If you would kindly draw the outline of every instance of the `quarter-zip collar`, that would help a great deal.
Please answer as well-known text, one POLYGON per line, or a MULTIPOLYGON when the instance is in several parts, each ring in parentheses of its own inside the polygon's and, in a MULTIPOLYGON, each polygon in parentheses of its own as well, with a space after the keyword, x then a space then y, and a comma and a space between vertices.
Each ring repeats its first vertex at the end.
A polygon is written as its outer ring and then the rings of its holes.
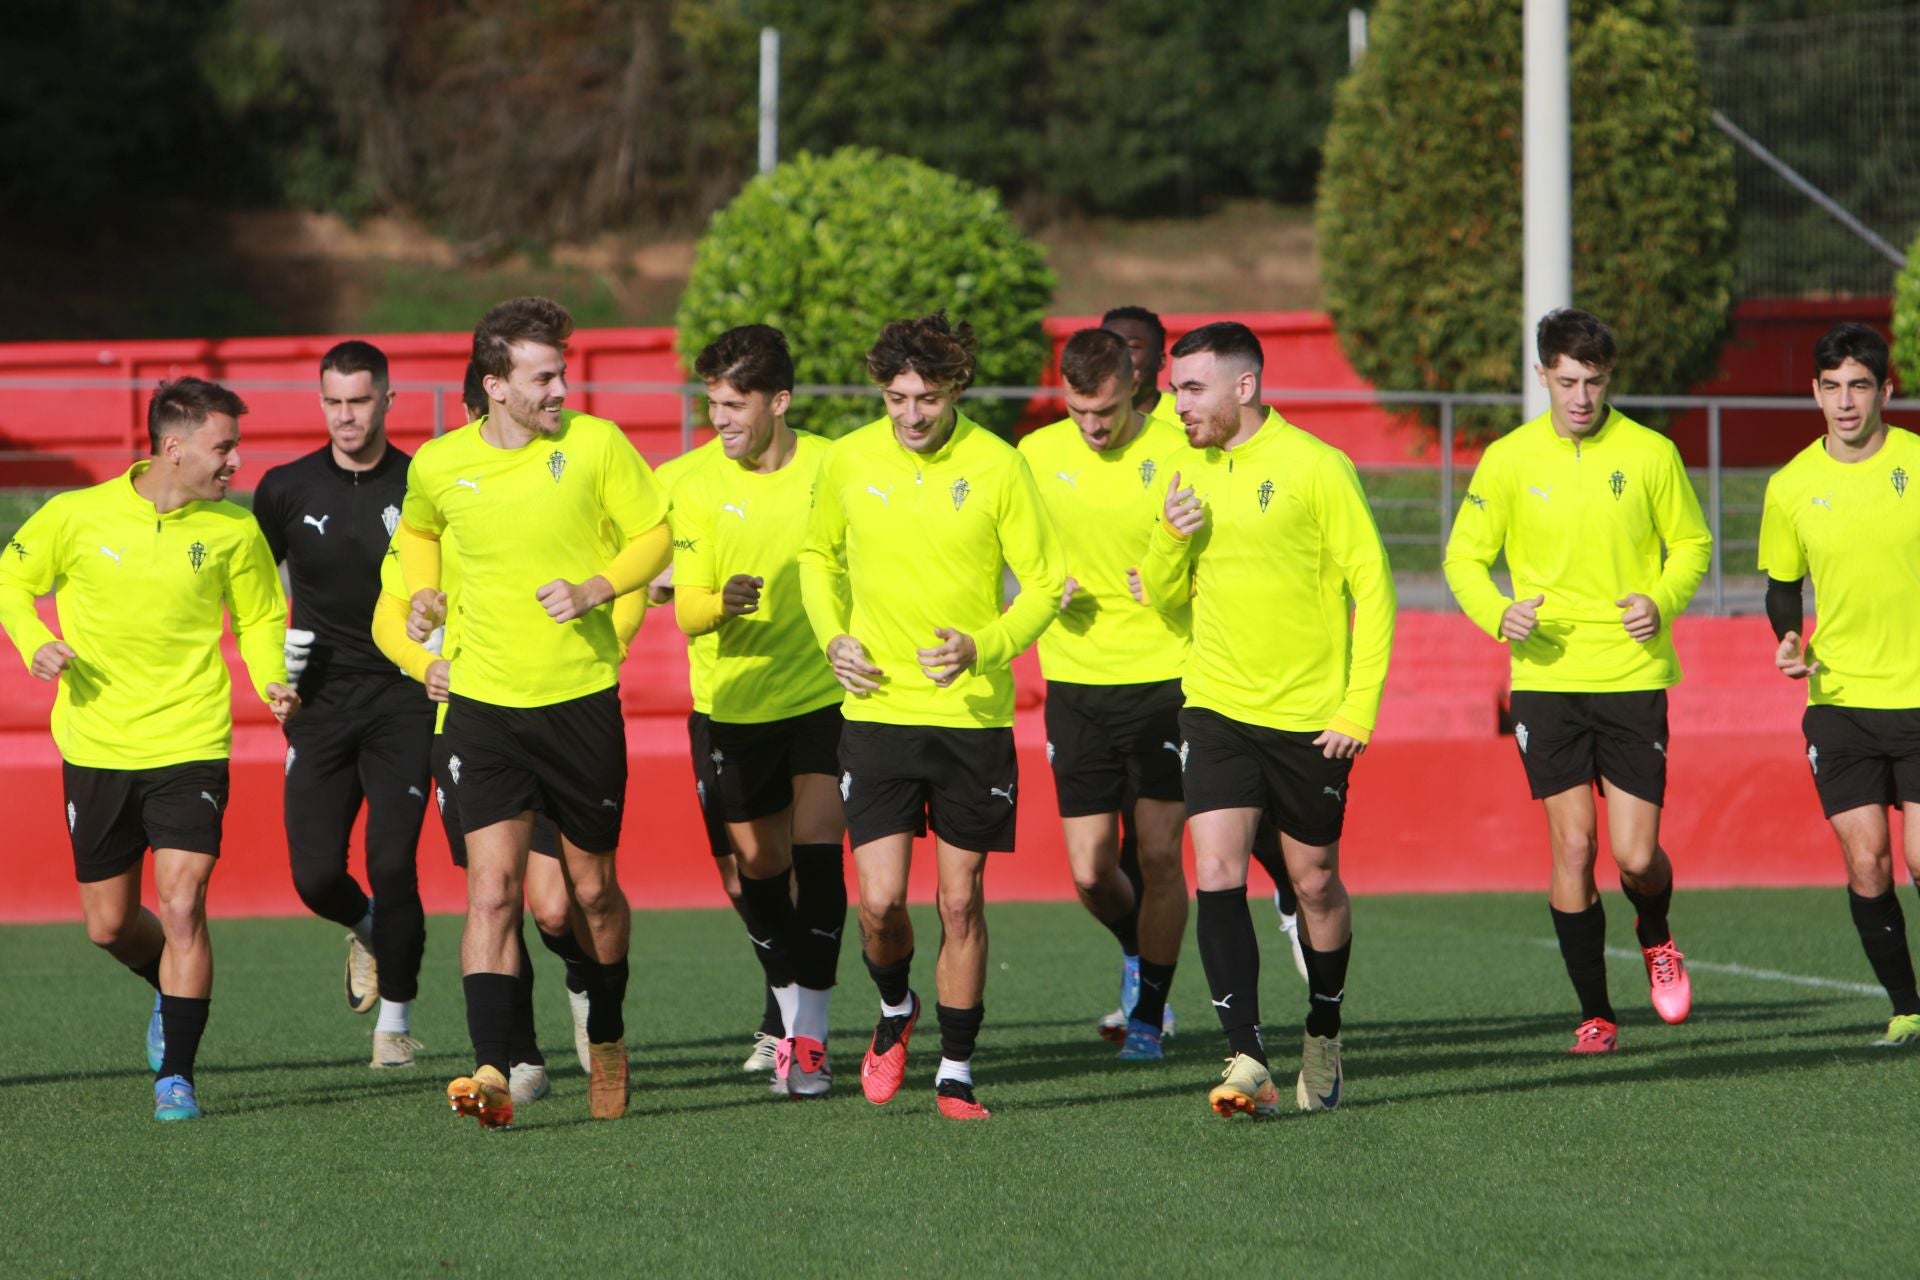
POLYGON ((343 467, 334 455, 331 442, 318 451, 322 457, 325 465, 334 476, 351 484, 357 484, 380 478, 402 463, 400 454, 389 439, 380 458, 371 468, 356 470, 343 467))
POLYGON ((1209 447, 1206 452, 1210 460, 1217 461, 1224 458, 1231 463, 1260 456, 1279 446, 1287 434, 1298 429, 1280 415, 1277 410, 1269 407, 1268 415, 1254 435, 1239 445, 1230 449, 1219 446, 1209 447))
POLYGON ((1548 438, 1566 452, 1577 458, 1604 446, 1613 435, 1621 415, 1608 404, 1601 422, 1595 430, 1582 437, 1563 436, 1554 428, 1550 410, 1535 421, 1541 423, 1548 438))
POLYGON ((917 471, 933 467, 949 460, 962 441, 964 435, 980 428, 957 409, 955 423, 947 439, 939 449, 929 454, 917 453, 901 443, 891 421, 887 421, 888 436, 898 453, 913 465, 917 471))

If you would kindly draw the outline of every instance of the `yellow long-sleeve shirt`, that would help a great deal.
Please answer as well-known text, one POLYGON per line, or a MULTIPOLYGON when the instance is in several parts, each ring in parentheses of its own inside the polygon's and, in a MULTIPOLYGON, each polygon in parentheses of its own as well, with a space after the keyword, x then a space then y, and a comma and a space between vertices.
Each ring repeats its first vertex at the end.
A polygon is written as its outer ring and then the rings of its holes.
MULTIPOLYGON (((718 656, 719 641, 716 634, 710 633, 688 638, 689 683, 693 710, 711 716, 713 709, 714 666, 718 656)), ((717 435, 705 443, 663 462, 654 474, 668 493, 670 512, 673 495, 681 483, 697 469, 716 459, 726 461, 722 444, 717 435)), ((675 554, 681 549, 676 538, 675 554)))
POLYGON ((1396 598, 1387 556, 1355 469, 1345 455, 1270 411, 1257 434, 1232 450, 1186 448, 1169 456, 1163 465, 1202 501, 1207 521, 1191 538, 1181 539, 1163 523, 1155 525, 1143 577, 1150 601, 1170 610, 1192 595, 1193 635, 1183 686, 1188 706, 1206 708, 1241 722, 1290 731, 1334 730, 1365 742, 1375 727, 1393 641, 1396 598))
POLYGON ((266 684, 286 681, 284 654, 286 603, 272 554, 258 525, 244 508, 228 502, 196 501, 162 514, 132 486, 150 464, 142 461, 113 481, 56 495, 27 520, 0 554, 0 623, 27 662, 47 643, 62 639, 76 655, 59 680, 50 727, 65 760, 94 769, 144 769, 197 760, 224 758, 231 753, 231 683, 220 645, 223 611, 228 615, 249 675, 264 701, 266 684), (33 600, 50 590, 55 592, 60 636, 39 618, 33 600))
POLYGON ((1681 674, 1672 639, 1672 624, 1691 599, 1710 563, 1711 537, 1673 442, 1609 407, 1605 422, 1584 440, 1562 438, 1545 413, 1489 446, 1474 474, 1448 543, 1444 571, 1453 593, 1471 620, 1497 639, 1503 612, 1516 600, 1544 596, 1532 635, 1511 647, 1513 689, 1538 691, 1617 692, 1670 688, 1681 674), (1643 645, 1624 630, 1620 600, 1632 593, 1646 594, 1660 610, 1661 631, 1643 645), (1516 596, 1504 595, 1491 579, 1491 565, 1504 548, 1516 596))
POLYGON ((843 438, 832 447, 818 477, 806 545, 800 551, 802 595, 821 649, 842 633, 857 638, 883 675, 871 696, 847 698, 842 708, 848 720, 955 727, 1009 727, 1015 710, 1011 659, 1034 642, 1056 615, 1066 573, 1063 553, 1026 463, 1015 449, 961 414, 947 442, 933 454, 917 454, 900 444, 888 419, 880 419, 843 438), (946 688, 937 687, 918 665, 917 650, 941 645, 936 628, 952 628, 974 638, 976 663, 946 688), (1011 569, 1022 589, 1011 605, 1002 612, 1002 564, 1011 569))

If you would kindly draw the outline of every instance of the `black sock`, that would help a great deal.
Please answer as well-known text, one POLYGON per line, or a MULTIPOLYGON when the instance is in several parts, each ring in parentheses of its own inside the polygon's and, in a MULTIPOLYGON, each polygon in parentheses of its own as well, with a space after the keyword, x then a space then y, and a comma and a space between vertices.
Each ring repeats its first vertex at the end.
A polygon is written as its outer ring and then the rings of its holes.
POLYGON ((1848 897, 1852 918, 1875 976, 1888 993, 1895 1015, 1920 1014, 1920 995, 1916 994, 1915 976, 1904 928, 1904 916, 1894 891, 1890 890, 1876 898, 1866 898, 1849 891, 1848 897))
POLYGON ((570 928, 559 934, 548 933, 543 929, 537 930, 544 946, 550 952, 561 959, 565 967, 565 985, 567 990, 574 993, 581 993, 589 990, 586 968, 590 959, 580 945, 576 936, 570 928))
POLYGON ((1140 993, 1130 1016, 1157 1028, 1162 1025, 1165 1007, 1176 965, 1160 965, 1148 960, 1143 956, 1140 961, 1140 993))
POLYGON ((210 999, 167 995, 161 994, 160 1007, 165 1045, 162 1062, 156 1080, 176 1075, 184 1077, 190 1085, 194 1082, 194 1070, 198 1049, 209 1017, 210 999))
POLYGON ((847 893, 841 845, 837 844, 796 844, 793 849, 793 876, 796 889, 793 964, 795 977, 801 986, 816 990, 829 990, 835 985, 847 910, 847 893))
POLYGON ((936 1002, 936 1014, 941 1034, 941 1057, 957 1062, 968 1062, 973 1054, 984 1016, 984 1004, 977 1004, 968 1008, 953 1008, 936 1002))
POLYGON ((510 1062, 543 1065, 545 1060, 537 1045, 534 1029, 533 1006, 534 968, 531 954, 526 944, 522 930, 515 930, 520 970, 516 980, 513 1016, 510 1039, 510 1062))
POLYGON ((161 954, 164 950, 164 945, 161 950, 156 952, 152 959, 142 965, 131 965, 127 966, 133 973, 149 983, 158 994, 160 990, 160 980, 159 975, 161 954))
POLYGON ((752 878, 742 871, 739 876, 741 891, 741 914, 746 922, 748 934, 769 985, 776 988, 791 985, 795 980, 792 955, 792 947, 796 916, 792 895, 792 874, 789 868, 772 877, 752 878))
POLYGON ((587 970, 589 990, 588 1038, 590 1043, 601 1044, 623 1040, 625 1031, 623 1006, 629 980, 629 961, 624 957, 609 963, 589 962, 587 970))
POLYGON ((1617 1020, 1607 992, 1605 953, 1605 915, 1603 905, 1598 901, 1582 912, 1563 912, 1550 906, 1550 911, 1565 966, 1580 1003, 1582 1021, 1600 1017, 1610 1023, 1617 1020))
POLYGON ((911 950, 906 956, 895 962, 885 965, 878 965, 863 953, 863 959, 884 1003, 893 1006, 902 1005, 908 1001, 910 971, 913 954, 911 950))
POLYGON ((1245 885, 1227 891, 1197 890, 1196 936, 1212 1000, 1233 1053, 1249 1055, 1265 1065, 1267 1061, 1260 1033, 1258 987, 1260 963, 1258 945, 1247 904, 1245 885))
POLYGON ((1340 1034, 1343 996, 1352 944, 1351 935, 1345 944, 1335 950, 1323 951, 1303 946, 1303 954, 1307 968, 1310 993, 1310 1006, 1304 1029, 1311 1035, 1334 1038, 1340 1034))
POLYGON ((1638 893, 1628 885, 1623 877, 1621 883, 1622 891, 1636 910, 1637 916, 1635 928, 1639 945, 1644 949, 1672 941, 1668 918, 1673 886, 1671 876, 1665 887, 1655 894, 1647 895, 1638 893))
POLYGON ((760 1033, 778 1039, 784 1036, 784 1016, 771 986, 765 986, 765 1003, 762 1022, 760 1026, 760 1033))
POLYGON ((498 973, 473 973, 463 977, 469 1032, 474 1051, 476 1067, 492 1066, 505 1078, 510 1074, 512 1029, 518 980, 513 975, 498 973))

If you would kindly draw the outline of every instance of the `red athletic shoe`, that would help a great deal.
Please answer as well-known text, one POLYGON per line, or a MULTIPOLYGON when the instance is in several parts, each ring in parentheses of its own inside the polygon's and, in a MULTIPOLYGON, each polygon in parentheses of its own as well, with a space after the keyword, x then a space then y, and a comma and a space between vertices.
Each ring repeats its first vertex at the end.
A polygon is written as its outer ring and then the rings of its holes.
POLYGON ((883 1017, 878 1021, 874 1035, 862 1063, 861 1078, 863 1094, 873 1104, 882 1105, 890 1101, 897 1093, 903 1081, 906 1066, 909 1040, 921 1009, 917 996, 909 992, 913 1004, 910 1013, 903 1017, 883 1017))
POLYGON ((1568 1051, 1573 1054, 1609 1053, 1617 1050, 1617 1027, 1615 1023, 1599 1018, 1591 1018, 1582 1023, 1576 1031, 1575 1041, 1568 1051))
POLYGON ((456 1114, 475 1118, 484 1129, 506 1129, 512 1126, 514 1108, 508 1084, 495 1067, 482 1066, 472 1076, 456 1078, 448 1085, 447 1094, 451 1110, 456 1114))
POLYGON ((1668 1024, 1679 1024, 1687 1019, 1691 1006, 1691 987, 1683 956, 1670 936, 1667 941, 1656 946, 1642 948, 1650 985, 1651 1001, 1658 1015, 1668 1024))
POLYGON ((976 1100, 971 1084, 955 1080, 943 1080, 937 1084, 938 1097, 937 1102, 939 1113, 942 1117, 952 1120, 982 1120, 990 1117, 991 1112, 976 1100))

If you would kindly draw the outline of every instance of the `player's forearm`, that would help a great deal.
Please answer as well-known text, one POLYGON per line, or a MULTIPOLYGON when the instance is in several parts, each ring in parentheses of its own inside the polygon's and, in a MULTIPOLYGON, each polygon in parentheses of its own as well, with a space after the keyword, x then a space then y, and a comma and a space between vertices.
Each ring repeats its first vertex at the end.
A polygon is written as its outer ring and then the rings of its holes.
POLYGON ((717 630, 725 616, 724 595, 711 587, 676 583, 674 598, 674 609, 676 621, 683 632, 690 637, 700 636, 717 630))
POLYGON ((1058 603, 1064 587, 1064 573, 1048 576, 1030 584, 1023 582, 1021 591, 1009 607, 990 623, 974 633, 976 652, 975 672, 987 672, 1003 668, 1035 642, 1058 614, 1058 603))
POLYGON ((1769 577, 1765 597, 1765 610, 1776 640, 1783 640, 1789 632, 1804 636, 1804 604, 1803 581, 1798 579, 1789 582, 1769 577))
POLYGON ((424 589, 439 590, 441 582, 441 551, 438 537, 421 532, 402 520, 396 528, 393 545, 400 564, 404 583, 409 595, 424 589))
POLYGON ((1355 599, 1347 691, 1330 727, 1365 743, 1375 728, 1389 665, 1395 629, 1397 597, 1387 560, 1382 556, 1369 564, 1349 568, 1349 587, 1355 599))
POLYGON ((623 660, 630 648, 633 639, 642 624, 648 604, 647 594, 644 590, 629 593, 615 599, 612 610, 615 637, 623 660))
POLYGON ((829 563, 821 553, 808 549, 801 552, 799 562, 802 603, 818 645, 824 653, 834 638, 851 633, 851 598, 844 569, 837 561, 829 563))
POLYGON ((616 597, 624 597, 643 588, 666 569, 672 558, 672 537, 669 525, 663 521, 629 539, 625 546, 601 574, 611 586, 616 597))
POLYGON ((1681 536, 1668 544, 1666 560, 1659 580, 1649 595, 1659 609, 1663 627, 1670 626, 1689 604, 1711 564, 1711 537, 1703 529, 1696 534, 1681 536))
POLYGON ((1150 605, 1162 613, 1173 613, 1190 599, 1190 563, 1192 552, 1192 538, 1182 539, 1169 530, 1163 521, 1156 521, 1140 571, 1142 589, 1150 605))
POLYGON ((11 581, 0 581, 0 626, 18 650, 26 666, 31 669, 34 656, 43 646, 59 639, 42 620, 35 605, 35 595, 28 586, 11 581))
POLYGON ((410 609, 408 602, 383 591, 376 602, 371 625, 372 638, 380 652, 411 678, 424 683, 427 670, 436 657, 429 650, 411 640, 407 634, 407 622, 410 609))
POLYGON ((1492 580, 1489 561, 1473 556, 1453 553, 1451 549, 1443 564, 1443 572, 1451 592, 1468 618, 1494 638, 1500 638, 1501 618, 1513 600, 1500 591, 1492 580))

